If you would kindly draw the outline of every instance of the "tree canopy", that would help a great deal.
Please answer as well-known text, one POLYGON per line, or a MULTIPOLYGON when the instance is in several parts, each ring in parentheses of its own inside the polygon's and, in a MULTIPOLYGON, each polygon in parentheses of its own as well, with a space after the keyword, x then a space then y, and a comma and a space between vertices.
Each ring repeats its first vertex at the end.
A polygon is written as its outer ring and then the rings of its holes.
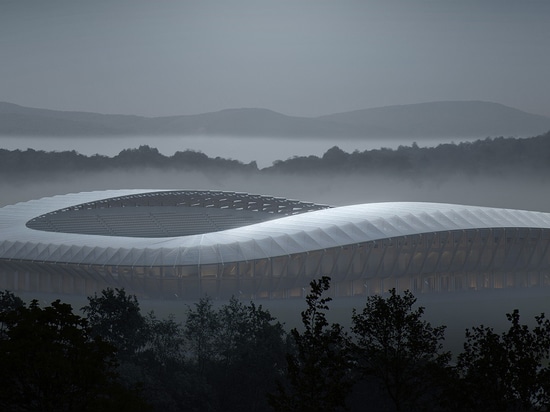
POLYGON ((30 304, 4 309, 0 312, 0 321, 4 324, 5 332, 0 341, 0 362, 2 366, 0 376, 0 406, 1 410, 18 411, 34 410, 49 411, 69 411, 134 410, 140 408, 147 410, 146 406, 134 392, 125 388, 118 383, 116 348, 107 342, 92 336, 91 329, 86 319, 73 313, 71 305, 63 303, 59 300, 52 302, 50 306, 40 307, 37 300, 33 300, 30 304))
POLYGON ((342 326, 337 323, 329 324, 326 315, 331 298, 322 296, 330 288, 330 278, 326 276, 310 282, 311 291, 306 297, 307 309, 301 313, 303 328, 303 332, 294 327, 290 332, 294 350, 287 355, 287 367, 286 380, 279 383, 277 394, 270 395, 270 402, 276 411, 337 411, 346 409, 346 397, 351 391, 353 380, 351 358, 349 354, 349 339, 342 326))
POLYGON ((393 288, 383 295, 368 296, 363 307, 352 310, 350 330, 328 320, 331 303, 330 277, 311 280, 305 308, 301 313, 301 327, 286 332, 283 325, 265 309, 253 302, 246 304, 235 297, 225 302, 216 302, 207 296, 186 307, 186 321, 178 322, 172 314, 161 320, 153 311, 143 316, 136 296, 127 294, 123 289, 108 289, 89 297, 82 316, 74 313, 70 305, 57 300, 42 308, 36 299, 27 304, 9 290, 0 293, 0 409, 14 411, 38 410, 53 411, 152 410, 166 412, 185 410, 208 411, 290 411, 389 410, 483 411, 488 410, 547 410, 550 406, 550 321, 542 314, 535 317, 533 326, 520 322, 519 309, 506 314, 510 327, 500 334, 484 324, 467 329, 463 349, 453 357, 442 349, 445 326, 433 326, 424 319, 424 309, 409 290, 399 293, 393 288))
POLYGON ((82 172, 146 169, 186 171, 199 171, 215 173, 236 172, 251 174, 264 174, 281 173, 285 174, 354 173, 384 174, 425 177, 438 176, 447 176, 455 174, 472 176, 482 173, 489 176, 517 175, 518 173, 539 175, 550 168, 546 154, 550 151, 550 132, 542 135, 528 138, 498 137, 482 139, 471 142, 437 144, 432 147, 420 147, 415 142, 408 146, 401 145, 396 149, 384 148, 360 151, 346 152, 337 146, 328 149, 322 156, 310 155, 277 160, 271 166, 259 169, 255 161, 244 163, 237 160, 209 156, 201 152, 190 150, 177 151, 171 156, 164 155, 156 148, 146 145, 126 149, 111 157, 100 155, 87 156, 74 151, 50 152, 32 149, 20 150, 0 149, 0 175, 19 177, 30 175, 48 175, 53 173, 82 172))
POLYGON ((385 298, 379 295, 369 296, 362 311, 353 310, 352 321, 352 329, 355 339, 354 347, 359 369, 364 378, 374 377, 378 381, 394 404, 396 410, 407 410, 418 409, 424 403, 433 405, 436 401, 434 394, 437 383, 435 378, 448 363, 451 357, 450 353, 442 351, 445 326, 434 327, 422 318, 425 309, 421 306, 415 306, 416 299, 410 291, 406 291, 400 296, 394 288, 389 291, 389 296, 385 298))

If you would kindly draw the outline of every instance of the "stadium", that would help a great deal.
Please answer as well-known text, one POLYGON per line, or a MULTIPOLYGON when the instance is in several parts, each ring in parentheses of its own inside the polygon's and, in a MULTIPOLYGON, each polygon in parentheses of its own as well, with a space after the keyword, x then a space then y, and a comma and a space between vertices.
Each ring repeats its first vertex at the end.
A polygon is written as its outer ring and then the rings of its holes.
POLYGON ((395 287, 399 292, 409 288, 414 294, 472 290, 545 287, 550 285, 550 213, 436 203, 410 202, 374 203, 336 207, 275 197, 232 192, 189 190, 110 190, 62 195, 10 205, 0 209, 0 288, 20 292, 38 292, 89 295, 108 287, 121 287, 141 297, 192 299, 207 295, 217 298, 236 296, 251 298, 283 298, 302 297, 312 279, 325 275, 332 277, 332 296, 339 297, 378 294, 395 287))

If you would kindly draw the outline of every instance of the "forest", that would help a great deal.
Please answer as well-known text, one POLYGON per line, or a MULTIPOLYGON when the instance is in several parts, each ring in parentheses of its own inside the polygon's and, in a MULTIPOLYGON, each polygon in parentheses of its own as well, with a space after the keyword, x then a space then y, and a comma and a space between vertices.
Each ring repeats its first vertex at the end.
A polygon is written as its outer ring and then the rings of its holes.
POLYGON ((328 150, 321 156, 297 156, 284 160, 276 160, 270 167, 258 168, 255 161, 248 163, 217 157, 212 158, 201 152, 191 150, 177 151, 171 156, 164 155, 156 148, 145 145, 136 148, 122 150, 119 154, 112 157, 101 155, 86 156, 74 151, 50 152, 32 149, 20 150, 0 149, 0 177, 21 177, 57 173, 91 172, 115 170, 150 169, 186 171, 198 170, 212 173, 241 172, 249 175, 260 174, 276 174, 363 173, 417 176, 452 175, 475 175, 500 176, 508 174, 545 174, 550 168, 550 132, 530 138, 496 137, 469 142, 440 144, 434 147, 419 147, 415 142, 410 146, 400 146, 396 149, 382 148, 348 153, 335 146, 328 150))
POLYGON ((160 320, 153 312, 142 314, 137 296, 127 294, 124 289, 107 289, 88 297, 88 304, 78 310, 58 299, 44 307, 36 299, 27 303, 9 290, 0 293, 0 409, 14 411, 284 411, 417 411, 549 410, 550 404, 550 320, 540 313, 532 322, 522 323, 518 309, 506 314, 510 329, 498 333, 488 326, 474 326, 466 330, 462 352, 452 353, 443 350, 446 325, 433 326, 424 319, 424 309, 409 290, 399 294, 393 289, 384 294, 366 297, 364 308, 354 308, 349 329, 328 321, 330 277, 311 280, 299 327, 286 331, 285 326, 260 305, 235 298, 216 306, 208 296, 188 305, 185 320, 178 323, 172 314, 160 320))

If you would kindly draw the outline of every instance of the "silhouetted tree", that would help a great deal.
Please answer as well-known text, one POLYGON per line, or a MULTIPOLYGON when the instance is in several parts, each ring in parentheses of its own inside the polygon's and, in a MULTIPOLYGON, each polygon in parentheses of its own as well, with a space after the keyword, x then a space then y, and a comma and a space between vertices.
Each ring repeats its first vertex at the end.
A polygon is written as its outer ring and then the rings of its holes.
POLYGON ((195 305, 195 309, 189 308, 184 330, 185 336, 189 343, 191 354, 196 360, 199 375, 203 375, 210 364, 219 358, 218 347, 220 328, 220 321, 212 304, 211 298, 207 296, 199 300, 195 305))
POLYGON ((190 410, 194 407, 200 408, 202 405, 196 395, 198 391, 195 377, 185 358, 187 345, 182 324, 177 322, 172 314, 164 319, 160 319, 151 311, 145 317, 147 333, 147 340, 143 348, 132 358, 132 362, 126 362, 122 372, 127 383, 131 385, 137 383, 141 386, 144 396, 154 407, 155 411, 167 412, 185 410, 190 410))
POLYGON ((275 390, 275 383, 281 367, 285 360, 286 348, 284 337, 285 333, 281 324, 274 319, 268 311, 252 302, 246 305, 233 296, 227 304, 222 306, 218 312, 221 329, 219 335, 219 348, 220 360, 216 368, 216 388, 220 397, 220 402, 226 411, 250 411, 265 410, 268 408, 266 394, 275 390))
POLYGON ((145 319, 148 333, 146 347, 145 351, 150 354, 152 362, 161 374, 167 368, 170 363, 182 363, 185 356, 185 342, 184 331, 182 325, 176 322, 173 315, 169 315, 167 319, 159 319, 153 312, 149 312, 145 319))
POLYGON ((356 361, 362 376, 367 379, 373 377, 380 383, 397 410, 413 410, 419 408, 424 401, 434 405, 437 389, 435 377, 441 374, 450 359, 450 353, 442 352, 445 326, 433 327, 422 318, 424 311, 423 307, 415 307, 416 299, 409 290, 400 295, 394 289, 390 289, 388 298, 379 295, 369 296, 361 313, 354 309, 352 317, 352 330, 356 339, 355 344, 356 361))
POLYGON ((209 391, 209 401, 207 407, 213 410, 236 411, 267 410, 266 392, 275 390, 275 382, 286 352, 284 329, 267 310, 252 303, 246 305, 233 296, 227 304, 214 310, 210 297, 201 298, 189 311, 185 325, 185 333, 190 349, 190 361, 196 366, 197 382, 202 382, 209 391))
POLYGON ((88 305, 83 307, 82 310, 87 317, 94 336, 99 336, 104 340, 114 345, 118 351, 118 355, 120 359, 126 359, 131 357, 146 344, 148 336, 147 326, 145 317, 140 312, 139 303, 135 295, 127 295, 124 289, 118 289, 106 288, 98 297, 97 293, 92 297, 88 297, 88 305))
POLYGON ((157 148, 153 148, 147 145, 142 145, 135 149, 125 149, 113 158, 113 161, 119 165, 125 167, 157 167, 165 163, 167 158, 159 152, 157 148))
POLYGON ((526 325, 520 323, 519 311, 515 310, 506 317, 511 323, 509 330, 500 334, 495 333, 491 327, 481 326, 466 330, 466 339, 463 352, 459 355, 456 368, 460 379, 459 383, 452 392, 458 396, 455 405, 455 409, 474 410, 527 410, 545 408, 549 406, 550 396, 548 379, 550 372, 548 365, 550 350, 550 321, 542 315, 535 317, 536 325, 532 330, 526 325))
POLYGON ((0 291, 0 313, 7 312, 14 310, 25 305, 22 299, 9 290, 4 291, 0 291))
MULTIPOLYGON (((481 139, 474 142, 446 143, 431 147, 420 148, 414 144, 410 147, 401 146, 396 150, 386 148, 353 152, 349 154, 335 146, 328 150, 322 157, 314 156, 295 156, 285 160, 274 161, 272 166, 260 171, 264 173, 275 172, 308 174, 329 171, 391 174, 424 177, 437 177, 441 179, 453 174, 475 175, 480 173, 501 176, 506 174, 531 173, 538 177, 550 167, 547 154, 550 150, 550 132, 539 136, 528 138, 507 138, 501 137, 481 139)), ((190 170, 199 170, 217 173, 231 171, 250 173, 260 172, 255 162, 244 164, 240 161, 218 157, 212 158, 202 153, 189 150, 176 152, 173 156, 165 156, 155 148, 145 145, 137 148, 123 150, 114 157, 96 155, 88 157, 73 151, 51 152, 31 149, 23 150, 12 150, 0 149, 0 174, 8 175, 12 178, 41 173, 65 173, 69 171, 93 171, 120 168, 148 168, 190 170)))
POLYGON ((93 336, 86 319, 74 314, 70 305, 62 303, 58 300, 42 310, 34 299, 29 306, 19 306, 14 309, 0 313, 0 321, 6 325, 5 338, 0 340, 0 409, 8 411, 25 411, 29 410, 58 411, 146 410, 148 406, 133 392, 125 389, 117 382, 115 347, 93 336))
POLYGON ((330 288, 330 278, 325 276, 318 280, 314 280, 310 283, 311 291, 306 297, 307 309, 302 312, 302 322, 305 329, 301 332, 295 328, 290 331, 296 351, 287 355, 287 365, 286 382, 278 384, 278 392, 269 396, 271 405, 278 411, 334 411, 346 409, 346 396, 351 392, 353 378, 350 373, 351 367, 351 361, 348 350, 349 340, 347 335, 338 323, 329 324, 325 313, 329 308, 327 304, 332 298, 321 296, 330 288))
POLYGON ((338 146, 334 146, 322 155, 323 167, 327 169, 344 169, 349 159, 350 155, 342 150, 338 146))
MULTIPOLYGON (((0 314, 5 314, 12 311, 24 306, 24 303, 22 299, 11 292, 11 291, 6 290, 4 291, 0 291, 0 314)), ((5 332, 6 330, 6 325, 2 322, 0 322, 0 339, 6 338, 5 332)))

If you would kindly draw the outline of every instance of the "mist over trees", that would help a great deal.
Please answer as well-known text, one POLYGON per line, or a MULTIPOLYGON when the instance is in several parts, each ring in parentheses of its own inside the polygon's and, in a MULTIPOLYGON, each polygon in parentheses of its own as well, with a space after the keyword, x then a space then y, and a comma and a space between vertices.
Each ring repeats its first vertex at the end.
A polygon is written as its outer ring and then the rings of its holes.
POLYGON ((88 172, 93 172, 109 170, 113 171, 133 169, 145 169, 149 168, 160 169, 231 171, 253 172, 258 170, 255 162, 244 164, 236 160, 219 158, 210 158, 206 154, 189 150, 178 152, 171 156, 166 156, 160 153, 158 149, 143 145, 136 149, 124 149, 118 155, 111 157, 101 155, 85 156, 75 151, 51 152, 31 149, 23 150, 12 150, 0 149, 0 173, 5 176, 32 176, 36 174, 88 172))
POLYGON ((537 173, 549 169, 550 132, 540 136, 524 139, 498 137, 456 144, 451 143, 422 148, 414 143, 410 146, 401 146, 395 150, 385 148, 360 152, 347 153, 336 146, 330 149, 322 156, 296 157, 282 161, 274 162, 272 167, 264 169, 264 171, 278 171, 284 173, 316 173, 324 171, 328 172, 361 173, 382 173, 423 176, 460 174, 471 175, 483 174, 496 175, 519 173, 537 173))
POLYGON ((117 347, 102 339, 94 336, 87 319, 75 313, 70 305, 57 300, 45 307, 40 306, 38 300, 32 300, 28 306, 10 292, 0 292, 0 323, 2 331, 0 335, 0 362, 2 366, 0 374, 0 409, 7 411, 88 411, 117 410, 121 411, 142 410, 146 411, 150 409, 137 393, 135 387, 123 385, 119 378, 118 362, 116 357, 117 347))
POLYGON ((42 307, 36 299, 28 304, 8 290, 0 293, 0 408, 11 411, 28 410, 61 411, 85 410, 196 411, 359 411, 367 409, 382 411, 419 411, 549 410, 550 404, 550 321, 541 313, 533 322, 522 323, 518 309, 506 314, 509 327, 500 333, 485 325, 467 328, 462 350, 452 354, 443 350, 445 326, 433 326, 424 319, 424 310, 409 291, 399 294, 393 289, 384 294, 367 297, 363 307, 353 311, 350 329, 328 320, 332 299, 326 296, 330 283, 330 277, 312 280, 301 316, 302 325, 288 332, 270 312, 253 302, 245 303, 236 298, 216 304, 207 296, 194 303, 182 306, 186 309, 185 321, 177 322, 172 314, 161 320, 152 312, 143 315, 138 299, 121 289, 107 289, 88 298, 88 304, 78 314, 70 305, 57 300, 42 307))
POLYGON ((162 155, 156 148, 145 145, 138 148, 122 150, 118 155, 111 157, 101 155, 85 156, 75 151, 49 152, 31 149, 23 150, 12 150, 0 149, 0 175, 7 177, 19 177, 61 173, 134 170, 146 169, 184 171, 202 171, 210 173, 242 173, 253 176, 257 175, 288 174, 313 175, 324 173, 404 175, 420 177, 461 175, 474 176, 480 174, 491 176, 501 176, 509 174, 544 174, 550 167, 550 132, 543 135, 529 138, 488 138, 471 142, 440 144, 434 147, 420 147, 415 143, 395 149, 384 148, 372 150, 345 152, 336 145, 320 156, 297 156, 284 160, 275 161, 272 166, 260 169, 255 162, 245 163, 237 160, 218 157, 210 157, 203 153, 190 150, 178 151, 171 156, 162 155))

